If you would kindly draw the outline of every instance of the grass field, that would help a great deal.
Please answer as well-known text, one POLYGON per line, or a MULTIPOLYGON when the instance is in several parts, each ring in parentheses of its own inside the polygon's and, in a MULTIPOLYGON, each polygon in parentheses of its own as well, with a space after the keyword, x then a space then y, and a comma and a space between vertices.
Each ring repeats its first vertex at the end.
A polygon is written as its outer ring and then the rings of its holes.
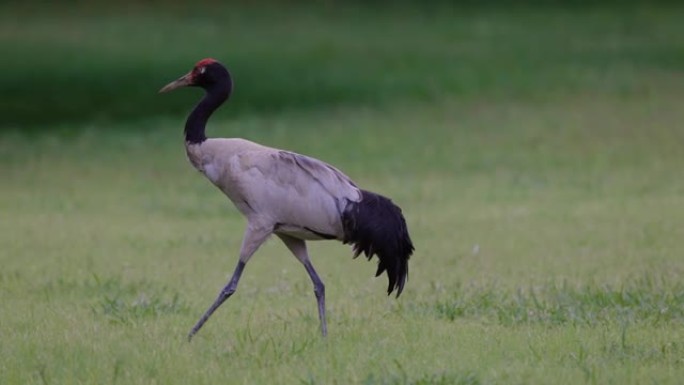
POLYGON ((684 378, 684 243, 684 107, 684 8, 671 6, 426 9, 422 10, 322 7, 258 11, 246 6, 217 9, 210 14, 182 8, 156 13, 152 7, 72 9, 57 17, 3 4, 0 28, 3 74, 0 139, 0 383, 5 384, 351 384, 677 384, 684 378), (373 278, 375 263, 352 259, 349 248, 329 241, 310 244, 313 261, 327 286, 330 337, 321 339, 310 281, 302 267, 277 240, 267 243, 248 264, 237 292, 189 344, 185 335, 225 282, 236 261, 244 223, 231 203, 187 164, 182 145, 183 116, 199 96, 198 90, 158 96, 155 91, 206 55, 229 63, 239 85, 232 100, 209 126, 209 136, 236 136, 318 157, 338 166, 364 187, 388 195, 404 209, 416 248, 405 293, 398 300, 385 297, 386 278, 373 278))

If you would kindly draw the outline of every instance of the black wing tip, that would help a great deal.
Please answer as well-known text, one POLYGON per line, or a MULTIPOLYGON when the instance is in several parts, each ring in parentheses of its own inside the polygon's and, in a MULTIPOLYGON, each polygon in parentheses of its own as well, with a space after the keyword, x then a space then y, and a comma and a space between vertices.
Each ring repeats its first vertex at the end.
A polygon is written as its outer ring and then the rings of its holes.
POLYGON ((408 279, 408 260, 410 253, 408 255, 401 265, 400 265, 397 273, 392 276, 388 270, 388 296, 392 295, 392 292, 396 290, 396 298, 400 298, 399 297, 403 291, 405 284, 408 279))
POLYGON ((380 276, 383 272, 387 272, 388 282, 388 297, 396 290, 396 298, 402 293, 408 277, 408 261, 414 250, 401 209, 387 198, 374 193, 362 190, 362 198, 361 202, 351 202, 343 214, 343 222, 345 233, 344 242, 353 244, 354 258, 363 253, 369 260, 376 254, 379 260, 375 277, 380 276))

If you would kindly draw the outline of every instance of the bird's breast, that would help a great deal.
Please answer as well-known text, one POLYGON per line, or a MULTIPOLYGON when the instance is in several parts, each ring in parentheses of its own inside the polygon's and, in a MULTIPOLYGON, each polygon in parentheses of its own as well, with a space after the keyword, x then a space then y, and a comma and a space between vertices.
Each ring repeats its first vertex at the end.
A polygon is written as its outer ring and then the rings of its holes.
POLYGON ((202 166, 200 171, 213 183, 216 184, 220 181, 221 172, 219 167, 211 163, 208 163, 203 165, 202 166))
POLYGON ((201 144, 186 144, 186 154, 189 161, 193 166, 196 169, 202 172, 203 171, 202 162, 203 164, 202 157, 201 144))
POLYGON ((186 146, 186 151, 189 162, 208 179, 215 185, 222 187, 221 185, 225 183, 228 178, 224 175, 227 164, 226 160, 210 151, 200 145, 190 144, 186 146))
POLYGON ((249 152, 262 147, 249 142, 237 139, 210 139, 200 144, 186 144, 186 151, 189 162, 227 196, 244 215, 249 215, 252 211, 247 194, 241 181, 244 177, 240 167, 240 160, 245 152, 249 152))

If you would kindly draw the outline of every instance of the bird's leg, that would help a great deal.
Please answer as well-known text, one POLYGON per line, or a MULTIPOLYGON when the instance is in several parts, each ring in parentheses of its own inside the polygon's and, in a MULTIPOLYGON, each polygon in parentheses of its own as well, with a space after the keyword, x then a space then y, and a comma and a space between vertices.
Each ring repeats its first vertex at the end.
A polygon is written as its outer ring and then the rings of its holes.
POLYGON ((307 259, 304 263, 305 268, 307 271, 313 283, 314 287, 314 291, 317 302, 322 336, 327 337, 326 309, 325 308, 325 287, 323 282, 319 277, 310 261, 307 259))
POLYGON ((314 293, 317 301, 321 332, 324 338, 327 334, 327 329, 325 303, 325 287, 323 282, 318 275, 310 261, 307 250, 306 244, 303 240, 286 235, 278 234, 278 235, 287 247, 304 266, 312 281, 314 288, 314 293))
POLYGON ((226 286, 222 289, 214 302, 203 315, 192 329, 188 335, 188 340, 191 340, 193 336, 197 333, 217 308, 231 296, 237 288, 240 277, 246 264, 250 258, 271 233, 271 231, 264 228, 249 224, 246 230, 243 240, 240 252, 240 259, 230 280, 226 286))
POLYGON ((237 288, 240 277, 244 268, 245 264, 241 259, 237 265, 233 274, 228 284, 222 289, 214 302, 203 315, 192 329, 188 335, 188 340, 190 341, 194 335, 195 335, 214 312, 217 308, 233 294, 237 288))

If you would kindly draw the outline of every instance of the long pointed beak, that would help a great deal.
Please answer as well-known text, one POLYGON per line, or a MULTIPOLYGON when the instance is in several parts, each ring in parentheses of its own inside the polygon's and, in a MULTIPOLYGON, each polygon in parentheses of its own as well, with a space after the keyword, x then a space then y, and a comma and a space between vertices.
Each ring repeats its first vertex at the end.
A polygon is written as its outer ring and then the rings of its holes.
POLYGON ((192 74, 191 72, 174 81, 168 84, 159 90, 159 94, 160 93, 168 92, 181 87, 192 85, 192 74))

